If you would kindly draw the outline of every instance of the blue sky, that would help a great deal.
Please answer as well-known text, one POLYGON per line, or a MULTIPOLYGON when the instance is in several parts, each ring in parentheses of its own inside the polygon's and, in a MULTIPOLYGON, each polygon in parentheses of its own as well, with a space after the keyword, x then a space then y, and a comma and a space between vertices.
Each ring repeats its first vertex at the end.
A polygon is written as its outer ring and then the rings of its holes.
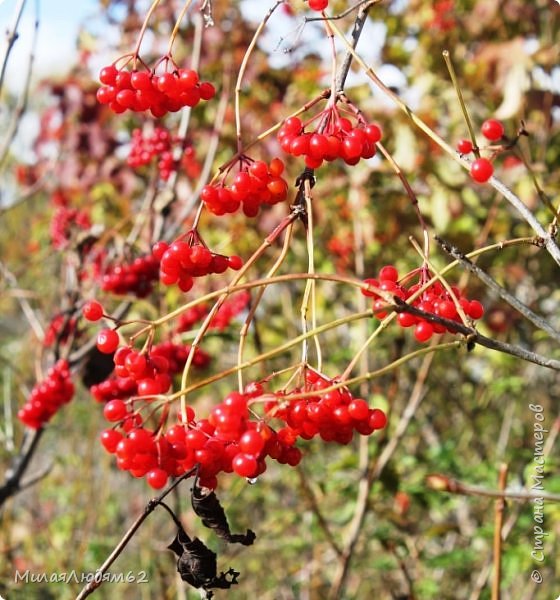
MULTIPOLYGON (((97 5, 96 0, 26 0, 23 17, 19 27, 20 37, 16 42, 9 61, 6 82, 9 88, 17 90, 23 83, 31 43, 36 6, 39 10, 39 29, 34 70, 38 77, 53 73, 63 73, 68 68, 75 49, 75 39, 81 22, 95 14, 97 5)), ((12 23, 19 0, 0 0, 0 31, 5 31, 12 23)), ((0 44, 0 56, 4 56, 5 42, 3 35, 0 44)))

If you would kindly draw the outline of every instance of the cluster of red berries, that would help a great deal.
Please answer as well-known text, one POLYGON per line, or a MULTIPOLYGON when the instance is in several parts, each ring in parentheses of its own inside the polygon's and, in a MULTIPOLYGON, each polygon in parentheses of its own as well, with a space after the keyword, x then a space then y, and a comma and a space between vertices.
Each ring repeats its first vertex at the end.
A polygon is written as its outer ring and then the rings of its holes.
POLYGON ((437 0, 433 6, 433 18, 428 22, 428 27, 444 32, 452 31, 456 25, 456 20, 454 12, 455 10, 454 0, 437 0))
POLYGON ((50 232, 51 242, 54 248, 59 250, 67 247, 72 237, 73 232, 79 230, 88 230, 91 226, 91 221, 87 212, 77 208, 72 208, 65 206, 58 206, 53 213, 50 223, 50 232))
POLYGON ((365 399, 357 399, 344 387, 323 394, 324 390, 336 382, 313 371, 307 371, 305 389, 293 389, 292 395, 316 390, 317 395, 303 399, 293 398, 284 393, 266 394, 271 398, 265 402, 265 418, 251 419, 250 405, 264 396, 262 383, 250 383, 242 393, 232 391, 221 403, 214 407, 207 419, 196 420, 194 410, 187 406, 186 419, 181 418, 163 433, 160 426, 157 435, 145 428, 139 415, 130 412, 122 400, 112 400, 116 409, 111 408, 110 420, 117 425, 102 432, 101 441, 107 451, 116 455, 119 468, 130 471, 136 477, 146 477, 148 484, 157 489, 165 486, 170 476, 176 477, 199 464, 200 485, 213 489, 217 486, 217 475, 222 472, 231 473, 247 478, 255 478, 267 470, 266 458, 295 467, 301 461, 302 453, 295 445, 298 438, 309 440, 318 434, 325 441, 349 444, 355 431, 366 436, 386 425, 386 416, 380 409, 370 409, 365 399), (276 432, 267 422, 273 419, 283 421, 284 425, 276 432))
POLYGON ((352 232, 346 232, 341 235, 334 235, 327 241, 327 249, 333 256, 337 271, 341 272, 345 272, 350 268, 352 264, 355 245, 354 237, 352 232))
POLYGON ((305 156, 305 162, 306 166, 313 169, 318 168, 326 161, 332 161, 338 158, 342 159, 349 165, 356 165, 361 158, 367 159, 373 157, 376 152, 375 144, 381 140, 382 132, 378 125, 367 123, 359 116, 355 127, 351 120, 345 117, 340 117, 337 108, 333 106, 327 108, 311 120, 320 119, 317 128, 312 132, 305 132, 305 124, 297 117, 290 117, 283 124, 278 133, 278 140, 283 150, 294 156, 305 156))
POLYGON ((306 385, 304 389, 295 388, 289 395, 278 394, 275 399, 265 402, 265 412, 271 417, 284 421, 287 425, 278 431, 278 437, 288 445, 294 444, 298 437, 307 440, 319 435, 323 441, 347 445, 351 441, 355 432, 368 436, 378 429, 382 429, 386 423, 386 414, 378 408, 371 409, 365 399, 355 398, 345 386, 322 394, 322 390, 337 384, 336 379, 331 379, 310 369, 306 373, 306 385), (290 400, 290 396, 302 393, 317 392, 316 396, 290 400))
POLYGON ((320 12, 324 11, 328 6, 328 0, 308 0, 309 8, 312 10, 320 12))
POLYGON ((38 429, 48 422, 61 406, 70 402, 74 394, 74 386, 71 380, 69 366, 67 360, 59 360, 47 373, 46 377, 35 385, 28 399, 17 415, 21 422, 28 427, 38 429))
POLYGON ((215 87, 210 82, 200 82, 198 73, 194 70, 174 68, 159 75, 152 71, 119 69, 113 64, 101 69, 99 76, 100 81, 103 85, 97 90, 97 98, 100 103, 108 105, 113 112, 120 113, 130 110, 136 112, 150 111, 155 118, 162 117, 169 112, 176 112, 186 106, 194 107, 202 100, 211 100, 215 94, 215 87))
POLYGON ((242 206, 243 213, 250 218, 257 215, 262 205, 273 205, 286 200, 288 193, 288 184, 282 176, 284 169, 284 163, 278 158, 273 158, 268 166, 264 161, 253 160, 246 156, 242 156, 239 161, 240 168, 229 187, 225 182, 225 177, 219 184, 207 185, 202 189, 201 198, 205 205, 213 214, 220 215, 236 212, 242 206))
POLYGON ((53 346, 56 341, 63 344, 67 341, 71 334, 76 333, 76 325, 77 321, 75 317, 68 318, 68 316, 63 314, 56 314, 51 320, 45 332, 43 340, 43 346, 47 348, 53 346))
MULTIPOLYGON (((170 341, 165 341, 152 346, 148 354, 142 354, 127 347, 121 347, 114 355, 115 369, 114 374, 108 379, 91 387, 90 391, 95 399, 99 402, 107 403, 117 399, 125 400, 135 396, 152 395, 168 391, 173 376, 182 372, 191 349, 191 345, 176 344, 170 341), (156 387, 161 390, 167 382, 167 388, 163 391, 155 392, 156 387), (167 377, 157 377, 162 374, 167 377)), ((205 369, 211 361, 210 355, 198 347, 194 353, 192 365, 197 369, 205 369)), ((108 409, 110 414, 120 411, 125 403, 115 405, 108 409)))
POLYGON ((139 298, 145 298, 152 292, 154 283, 158 281, 159 275, 159 260, 151 254, 137 257, 130 263, 124 262, 116 263, 107 268, 101 276, 101 288, 105 291, 120 295, 131 294, 139 298))
MULTIPOLYGON (((494 170, 492 163, 489 159, 482 157, 478 157, 472 163, 470 169, 470 175, 473 180, 479 183, 483 183, 489 180, 493 174, 494 170)), ((482 135, 488 140, 492 142, 497 142, 503 139, 505 130, 502 122, 496 119, 488 119, 482 124, 481 131, 482 135)), ((462 155, 467 155, 471 153, 474 148, 471 140, 465 139, 461 139, 457 144, 457 151, 462 155)))
POLYGON ((217 486, 217 475, 222 472, 233 472, 242 477, 254 478, 266 470, 265 458, 269 456, 281 463, 295 466, 300 462, 302 455, 300 450, 282 441, 276 433, 262 421, 250 421, 248 404, 253 395, 233 392, 214 408, 208 418, 196 421, 193 408, 187 407, 187 426, 180 420, 157 439, 151 431, 132 424, 130 416, 123 412, 121 430, 114 429, 102 431, 101 440, 108 452, 116 454, 118 467, 129 471, 136 477, 146 477, 148 484, 157 489, 165 486, 169 476, 178 476, 199 464, 200 485, 213 489, 217 486))
POLYGON ((157 242, 152 249, 153 255, 160 263, 160 281, 165 285, 177 284, 182 291, 187 292, 193 287, 194 278, 216 273, 223 273, 228 269, 239 270, 243 264, 242 259, 235 255, 229 257, 212 252, 206 245, 196 230, 194 228, 170 244, 163 241, 157 242))
POLYGON ((192 145, 187 145, 183 139, 173 137, 165 127, 156 127, 151 134, 145 135, 141 129, 133 129, 131 143, 127 164, 131 167, 136 169, 150 164, 153 159, 157 159, 158 171, 162 180, 167 181, 172 173, 177 170, 179 161, 175 161, 173 157, 174 144, 181 144, 182 148, 180 163, 189 176, 195 177, 199 170, 199 165, 195 158, 195 154, 192 145))
MULTIPOLYGON (((456 301, 468 317, 475 320, 480 319, 484 313, 484 308, 478 300, 469 300, 461 294, 460 290, 455 287, 451 287, 455 300, 439 282, 435 282, 409 304, 425 312, 447 319, 461 322, 461 318, 457 310, 456 301)), ((390 264, 381 268, 377 279, 371 278, 363 282, 384 292, 390 296, 395 296, 405 301, 423 287, 423 282, 431 279, 431 274, 426 270, 421 270, 421 281, 407 288, 398 282, 399 276, 397 269, 390 264)), ((426 342, 435 334, 441 334, 446 332, 457 333, 452 327, 447 327, 442 324, 430 322, 421 317, 402 311, 397 317, 397 321, 402 328, 415 327, 414 334, 416 339, 420 342, 426 342)), ((373 309, 376 316, 381 319, 385 318, 388 314, 387 309, 388 302, 377 293, 369 290, 362 290, 363 295, 374 298, 373 309)))
MULTIPOLYGON (((209 328, 224 331, 230 324, 233 319, 246 308, 250 300, 250 294, 246 289, 233 295, 224 301, 210 322, 209 328)), ((178 333, 192 330, 195 325, 203 320, 208 314, 210 309, 209 305, 202 303, 190 308, 181 315, 178 321, 177 328, 178 333)))

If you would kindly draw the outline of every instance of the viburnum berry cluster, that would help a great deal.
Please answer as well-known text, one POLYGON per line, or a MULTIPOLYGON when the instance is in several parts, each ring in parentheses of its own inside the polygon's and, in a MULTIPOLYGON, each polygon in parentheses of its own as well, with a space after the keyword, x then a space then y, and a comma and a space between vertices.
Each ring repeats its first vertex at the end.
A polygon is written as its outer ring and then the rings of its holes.
POLYGON ((179 68, 170 56, 165 56, 158 60, 154 69, 136 70, 129 70, 125 67, 118 69, 116 65, 120 59, 109 65, 102 68, 99 74, 99 80, 103 84, 97 91, 97 99, 102 104, 108 105, 111 110, 116 113, 122 113, 128 110, 135 112, 143 112, 149 110, 154 117, 162 117, 169 112, 176 112, 185 107, 194 107, 202 100, 211 100, 215 94, 215 87, 209 82, 200 82, 198 73, 194 70, 179 68), (155 71, 162 63, 165 67, 165 71, 159 74, 155 71))
POLYGON ((71 401, 75 390, 71 377, 69 366, 67 360, 59 360, 47 373, 45 378, 34 386, 25 404, 19 409, 17 416, 24 425, 33 429, 39 429, 52 418, 61 407, 71 401))
POLYGON ((67 314, 59 313, 54 316, 49 323, 43 339, 43 346, 46 348, 52 347, 57 341, 62 344, 66 342, 71 335, 76 333, 76 329, 77 319, 67 314))
POLYGON ((67 248, 72 238, 73 232, 87 230, 91 228, 91 220, 89 215, 86 211, 74 207, 58 206, 53 213, 50 223, 50 234, 52 246, 57 250, 61 250, 67 248))
POLYGON ((179 165, 183 167, 189 177, 194 177, 200 173, 200 166, 196 159, 194 149, 191 144, 180 138, 173 136, 166 127, 158 126, 151 133, 145 134, 141 129, 137 128, 132 131, 131 141, 127 164, 134 169, 146 166, 156 159, 160 178, 166 182, 172 173, 178 169, 179 165), (174 147, 181 146, 181 157, 176 161, 173 157, 174 147))
MULTIPOLYGON (((234 318, 240 313, 247 308, 250 300, 250 292, 243 290, 235 294, 225 300, 211 320, 209 324, 209 329, 215 329, 219 331, 224 331, 231 323, 234 318)), ((208 314, 210 310, 210 306, 204 303, 200 303, 190 308, 181 314, 179 318, 176 330, 179 333, 191 330, 195 325, 203 320, 208 314)))
POLYGON ((273 158, 268 165, 263 161, 254 160, 244 154, 236 162, 239 168, 230 186, 226 184, 226 179, 232 169, 227 170, 222 179, 218 184, 207 185, 202 189, 201 198, 207 208, 215 215, 222 215, 236 212, 242 206, 243 213, 250 218, 257 215, 261 206, 266 205, 273 205, 286 200, 288 196, 288 183, 283 179, 284 163, 278 158, 273 158))
POLYGON ((160 281, 165 285, 177 284, 180 289, 185 292, 189 291, 194 283, 194 278, 212 274, 224 273, 228 269, 239 270, 243 264, 242 258, 235 255, 229 257, 212 252, 207 246, 196 229, 192 229, 170 244, 163 241, 157 242, 152 249, 153 255, 160 263, 160 281))
POLYGON ((136 257, 132 262, 116 262, 105 268, 101 275, 101 286, 102 290, 119 295, 131 294, 139 298, 145 298, 152 292, 154 284, 159 278, 159 270, 160 264, 158 259, 152 254, 145 255, 136 257))
POLYGON ((375 124, 368 124, 359 113, 355 116, 355 124, 349 117, 341 116, 336 105, 332 103, 320 113, 305 123, 298 117, 289 117, 283 124, 278 133, 278 139, 281 146, 284 151, 294 156, 304 156, 306 166, 313 169, 319 168, 326 161, 331 162, 340 157, 347 165, 356 165, 361 158, 367 159, 373 157, 376 152, 375 144, 381 140, 382 134, 380 127, 375 124), (318 124, 314 131, 304 131, 308 125, 318 119, 318 124))
MULTIPOLYGON (((452 295, 448 292, 440 282, 434 282, 409 304, 427 313, 461 323, 461 316, 457 308, 457 304, 461 308, 465 315, 474 320, 480 319, 484 313, 484 308, 478 300, 468 300, 457 287, 451 287, 452 295)), ((386 265, 379 270, 378 278, 368 278, 363 282, 385 293, 389 296, 395 296, 405 301, 419 291, 432 276, 428 269, 420 269, 420 281, 407 288, 404 283, 412 274, 408 274, 399 282, 399 275, 397 269, 392 265, 386 265)), ((423 318, 406 312, 400 312, 397 317, 398 324, 404 328, 414 327, 414 336, 420 342, 426 342, 435 334, 441 334, 446 332, 457 333, 452 327, 447 327, 443 324, 430 322, 423 318)), ((387 309, 389 302, 379 294, 371 290, 362 290, 363 294, 374 299, 373 304, 374 315, 382 320, 388 313, 387 309)))
POLYGON ((141 419, 135 419, 122 400, 112 400, 105 406, 105 416, 111 421, 120 423, 113 429, 104 430, 100 438, 107 451, 116 455, 119 468, 130 471, 136 477, 146 477, 148 484, 157 489, 166 485, 169 476, 178 476, 198 465, 201 486, 213 489, 217 486, 217 475, 222 472, 236 474, 241 477, 254 478, 266 471, 266 459, 270 458, 294 467, 301 461, 302 451, 294 445, 299 437, 308 441, 318 434, 324 441, 349 444, 355 431, 367 436, 386 425, 386 416, 380 409, 371 409, 365 400, 356 398, 344 387, 322 394, 322 390, 333 385, 335 381, 313 371, 307 371, 305 389, 295 388, 289 393, 265 394, 261 383, 256 382, 248 385, 243 393, 232 392, 219 404, 213 408, 208 418, 197 420, 194 410, 188 406, 186 412, 187 424, 181 418, 164 432, 159 427, 157 433, 141 426, 141 419), (252 409, 266 396, 264 418, 257 417, 252 409), (277 431, 268 423, 274 419, 285 424, 277 431), (302 392, 318 392, 306 398, 296 398, 302 392))
POLYGON ((294 444, 298 437, 307 440, 319 435, 323 441, 334 442, 345 445, 351 442, 354 432, 368 436, 376 430, 385 427, 386 419, 385 413, 377 408, 371 408, 364 399, 354 397, 347 387, 342 387, 323 393, 325 389, 336 385, 338 381, 308 368, 305 378, 305 388, 295 388, 288 394, 278 394, 274 400, 269 400, 265 405, 265 411, 271 417, 284 421, 286 426, 278 431, 279 439, 289 445, 294 444), (317 393, 301 399, 297 395, 304 393, 317 393))
MULTIPOLYGON (((494 168, 490 159, 478 156, 471 164, 470 171, 470 175, 473 180, 478 183, 485 183, 491 178, 494 172, 494 168)), ((481 125, 481 133, 486 139, 492 142, 498 142, 504 138, 505 129, 503 123, 496 119, 488 119, 481 125)), ((467 155, 474 151, 474 147, 472 141, 467 139, 461 139, 457 144, 457 151, 462 155, 467 155)))
MULTIPOLYGON (((97 402, 107 403, 115 399, 127 400, 135 396, 145 396, 150 389, 155 390, 156 386, 163 387, 169 376, 169 382, 165 391, 168 391, 173 376, 181 373, 191 349, 190 345, 177 344, 170 341, 164 341, 152 346, 148 353, 141 353, 128 347, 121 347, 114 355, 115 370, 111 377, 91 387, 90 392, 97 402), (168 377, 156 377, 163 374, 168 377)), ((204 369, 212 362, 209 354, 200 348, 196 348, 193 357, 192 366, 197 369, 204 369)), ((165 392, 153 392, 156 394, 165 392)))

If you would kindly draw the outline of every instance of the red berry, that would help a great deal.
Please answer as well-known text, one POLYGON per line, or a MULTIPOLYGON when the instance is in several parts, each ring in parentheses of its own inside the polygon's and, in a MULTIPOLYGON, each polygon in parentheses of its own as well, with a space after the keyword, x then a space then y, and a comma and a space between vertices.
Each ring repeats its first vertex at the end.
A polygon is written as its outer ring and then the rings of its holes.
POLYGON ((471 141, 472 140, 465 139, 461 139, 457 144, 457 151, 461 154, 469 154, 473 149, 473 145, 471 141))
POLYGON ((359 421, 363 420, 367 418, 369 413, 369 409, 368 405, 366 401, 362 399, 354 399, 348 406, 348 413, 354 420, 359 421))
POLYGON ((257 456, 261 452, 264 447, 264 440, 260 433, 255 430, 247 430, 241 437, 239 441, 239 447, 241 451, 251 455, 257 456))
POLYGON ((317 11, 321 11, 325 10, 328 6, 328 0, 309 0, 309 5, 310 9, 317 11))
POLYGON ((240 269, 243 265, 243 261, 240 257, 236 255, 231 255, 233 256, 228 257, 228 267, 236 271, 240 269))
POLYGON ((122 420, 127 414, 127 407, 124 401, 119 399, 115 399, 108 402, 105 406, 103 412, 105 417, 107 421, 112 422, 117 422, 122 420))
POLYGON ((117 348, 119 344, 119 337, 118 333, 114 330, 107 329, 103 329, 98 333, 97 340, 97 347, 99 351, 105 354, 112 354, 117 348))
POLYGON ((114 85, 118 71, 114 65, 110 65, 101 69, 99 76, 99 80, 104 84, 109 85, 114 85))
POLYGON ((82 309, 82 313, 85 319, 92 322, 97 321, 101 319, 103 315, 103 306, 98 302, 94 300, 86 302, 82 309))
POLYGON ((370 124, 365 127, 365 133, 370 142, 374 143, 374 144, 380 141, 382 137, 382 133, 381 129, 378 125, 374 124, 370 124))
POLYGON ((236 455, 232 462, 232 467, 234 472, 240 476, 245 477, 255 477, 257 470, 257 461, 255 457, 248 454, 241 453, 236 455))
POLYGON ((168 474, 164 470, 159 468, 156 468, 149 471, 146 476, 146 480, 149 485, 155 489, 160 489, 164 487, 167 483, 168 479, 168 474))
POLYGON ((494 119, 488 119, 482 124, 481 131, 485 138, 491 141, 498 141, 503 137, 504 133, 504 127, 501 121, 494 119))
POLYGON ((477 300, 473 300, 469 302, 467 311, 468 315, 473 319, 480 319, 484 314, 484 309, 481 303, 477 300))
POLYGON ((493 168, 492 164, 488 159, 484 158, 477 158, 471 165, 470 172, 471 178, 475 181, 479 183, 483 183, 489 180, 493 173, 493 168))
POLYGON ((429 340, 433 335, 434 331, 432 324, 426 321, 422 321, 417 324, 415 330, 414 334, 416 339, 420 342, 425 342, 429 340))
POLYGON ((398 280, 398 271, 394 266, 390 265, 386 265, 380 270, 379 275, 379 280, 389 280, 395 282, 398 280))
POLYGON ((380 429, 384 428, 387 422, 387 418, 385 414, 382 410, 378 409, 373 409, 370 414, 369 419, 369 425, 374 429, 380 429))
POLYGON ((118 443, 123 439, 123 435, 119 432, 115 430, 111 429, 107 429, 101 433, 100 438, 102 444, 106 450, 110 453, 115 453, 118 443))

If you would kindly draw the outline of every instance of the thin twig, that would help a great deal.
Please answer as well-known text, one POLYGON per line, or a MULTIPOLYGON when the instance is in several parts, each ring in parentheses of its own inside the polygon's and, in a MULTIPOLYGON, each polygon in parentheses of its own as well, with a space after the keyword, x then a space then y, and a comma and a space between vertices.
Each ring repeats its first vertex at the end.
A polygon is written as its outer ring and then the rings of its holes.
POLYGON ((25 6, 26 0, 20 0, 14 10, 14 15, 12 25, 5 31, 7 44, 3 59, 2 60, 2 65, 0 71, 0 93, 1 93, 3 86, 7 67, 10 55, 15 43, 19 37, 18 30, 19 25, 23 12, 25 6))
POLYGON ((444 251, 460 262, 461 265, 474 274, 490 289, 502 298, 506 302, 524 316, 540 330, 544 331, 557 341, 560 342, 560 333, 553 329, 550 324, 541 317, 532 311, 528 306, 523 303, 497 283, 494 279, 475 264, 456 248, 436 235, 435 239, 444 251))
POLYGON ((426 477, 426 483, 429 488, 437 491, 461 495, 474 496, 478 496, 490 498, 503 498, 509 500, 516 500, 526 502, 532 501, 536 498, 541 498, 544 500, 554 502, 560 502, 560 494, 524 491, 504 490, 493 490, 480 486, 473 486, 440 474, 431 474, 426 477))
POLYGON ((82 600, 94 592, 103 582, 103 576, 119 556, 145 520, 157 507, 167 495, 179 485, 183 481, 197 472, 198 465, 179 477, 171 484, 157 497, 149 501, 142 514, 140 514, 105 561, 100 568, 96 570, 95 576, 80 592, 75 600, 82 600))
MULTIPOLYGON (((352 45, 333 21, 331 27, 347 47, 352 56, 362 68, 364 72, 376 85, 388 97, 405 113, 416 126, 420 129, 454 160, 466 170, 470 170, 471 162, 462 157, 429 126, 413 112, 411 108, 394 92, 387 86, 383 82, 366 62, 357 54, 352 45)), ((488 183, 502 195, 517 211, 542 241, 543 245, 558 265, 560 265, 560 248, 557 244, 555 238, 542 225, 536 218, 528 207, 511 190, 494 176, 489 179, 488 183)))
POLYGON ((15 458, 12 467, 7 471, 4 482, 0 488, 0 507, 5 503, 7 499, 13 496, 22 490, 22 484, 21 480, 31 461, 44 431, 43 427, 36 430, 26 429, 21 449, 15 458))
MULTIPOLYGON (((502 533, 505 505, 505 500, 503 497, 496 499, 495 508, 494 538, 493 544, 494 570, 492 588, 492 600, 500 600, 501 576, 501 569, 502 563, 501 559, 502 551, 502 533)), ((500 466, 498 487, 502 491, 505 489, 507 481, 508 467, 506 463, 500 466)))

